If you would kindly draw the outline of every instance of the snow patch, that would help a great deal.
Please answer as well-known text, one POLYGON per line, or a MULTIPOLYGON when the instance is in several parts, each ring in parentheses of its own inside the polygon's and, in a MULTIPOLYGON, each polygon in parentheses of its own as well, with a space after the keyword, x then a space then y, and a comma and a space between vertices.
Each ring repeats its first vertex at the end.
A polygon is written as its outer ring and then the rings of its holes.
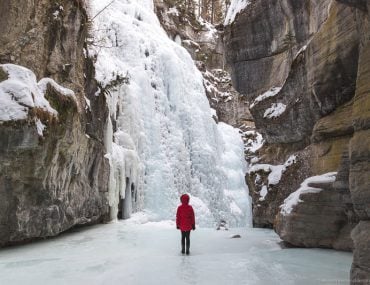
POLYGON ((266 196, 268 192, 268 189, 266 185, 263 185, 259 193, 260 193, 260 196, 259 201, 264 201, 266 196))
POLYGON ((269 173, 268 178, 268 186, 271 185, 276 185, 280 182, 282 175, 286 170, 289 167, 294 164, 297 160, 297 156, 295 155, 291 155, 283 165, 258 164, 253 165, 249 170, 249 174, 255 173, 259 171, 263 171, 264 172, 269 173))
POLYGON ((321 183, 319 184, 326 183, 324 184, 332 183, 334 182, 336 178, 337 172, 330 172, 325 174, 311 177, 307 178, 301 185, 299 189, 292 193, 285 199, 283 204, 280 206, 281 210, 280 213, 285 216, 291 213, 293 209, 298 203, 303 202, 300 198, 301 195, 307 193, 318 193, 322 191, 323 189, 309 186, 312 182, 314 184, 317 183, 321 183))
POLYGON ((84 97, 86 104, 86 110, 89 110, 87 109, 91 110, 91 102, 85 95, 84 97))
POLYGON ((251 2, 250 0, 231 0, 230 6, 228 9, 225 19, 224 24, 225 26, 228 25, 232 24, 235 19, 236 15, 248 6, 251 2))
POLYGON ((274 97, 275 96, 279 93, 282 88, 283 87, 272 87, 271 89, 260 95, 256 97, 256 98, 252 104, 251 103, 250 108, 252 108, 257 104, 262 101, 270 97, 274 97))
POLYGON ((172 15, 174 15, 178 17, 179 16, 179 12, 176 7, 171 7, 167 12, 167 14, 172 15))
POLYGON ((266 118, 270 119, 278 117, 285 112, 286 108, 286 105, 282 103, 278 102, 280 103, 273 103, 270 108, 268 108, 265 112, 263 117, 266 118))
POLYGON ((307 46, 308 45, 304 45, 304 47, 303 45, 301 49, 300 47, 300 49, 296 54, 294 58, 297 58, 297 56, 304 52, 305 50, 306 52, 307 46))
POLYGON ((58 10, 56 10, 53 14, 54 19, 57 19, 59 15, 60 11, 58 10))
POLYGON ((261 134, 256 131, 252 130, 253 131, 248 131, 244 132, 244 136, 253 136, 253 138, 249 138, 246 142, 245 145, 245 149, 248 153, 253 154, 257 152, 264 144, 265 141, 264 140, 261 134))
POLYGON ((57 111, 51 107, 49 102, 46 100, 45 95, 48 85, 50 85, 59 93, 65 96, 73 98, 76 102, 76 99, 73 91, 59 85, 53 80, 49 78, 44 78, 37 82, 35 74, 30 70, 22 66, 11 64, 1 64, 0 68, 6 72, 8 78, 0 83, 0 121, 20 120, 27 119, 29 108, 39 108, 55 116, 58 115, 57 111))
POLYGON ((36 122, 37 133, 38 131, 39 136, 43 137, 41 136, 43 136, 43 131, 45 130, 46 126, 42 123, 40 119, 37 118, 35 124, 36 122))

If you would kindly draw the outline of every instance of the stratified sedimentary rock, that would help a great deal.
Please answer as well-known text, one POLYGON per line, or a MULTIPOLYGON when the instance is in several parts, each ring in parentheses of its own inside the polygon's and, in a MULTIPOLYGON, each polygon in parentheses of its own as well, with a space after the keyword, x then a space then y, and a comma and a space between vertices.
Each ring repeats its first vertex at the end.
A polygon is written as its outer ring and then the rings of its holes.
MULTIPOLYGON (((294 167, 284 173, 279 183, 268 186, 266 195, 261 199, 269 172, 259 174, 251 173, 247 177, 249 184, 254 191, 254 220, 256 225, 267 226, 275 224, 275 228, 282 238, 295 246, 326 247, 349 249, 353 247, 350 232, 359 220, 369 221, 370 190, 369 119, 369 49, 369 1, 349 1, 345 0, 311 1, 276 0, 268 1, 257 0, 250 3, 225 30, 226 59, 231 68, 233 81, 237 90, 245 95, 251 103, 251 111, 257 128, 267 142, 260 152, 259 164, 282 165, 289 155, 295 154, 302 167, 294 167), (319 192, 302 195, 304 202, 297 204, 289 215, 279 215, 279 206, 289 194, 293 193, 307 177, 338 171, 335 182, 319 192)), ((353 282, 369 279, 370 265, 360 253, 362 249, 366 251, 368 241, 365 224, 361 221, 352 234, 355 251, 355 258, 352 270, 353 282)))
MULTIPOLYGON (((107 120, 107 111, 104 96, 93 96, 97 88, 94 79, 94 71, 91 61, 85 58, 83 51, 88 30, 86 11, 81 1, 38 1, 20 1, 1 1, 0 6, 0 63, 5 64, 12 63, 19 67, 26 67, 36 74, 37 81, 45 77, 53 78, 57 83, 75 92, 75 99, 63 96, 59 91, 49 84, 44 95, 57 114, 49 114, 41 108, 25 106, 27 114, 26 118, 9 118, 0 122, 0 245, 4 245, 42 237, 53 236, 74 226, 106 220, 109 212, 106 194, 108 187, 109 165, 104 157, 105 151, 103 141, 104 128, 107 120)), ((9 74, 0 67, 0 81, 6 84, 9 74)), ((23 84, 27 87, 28 82, 20 80, 17 84, 23 84)))

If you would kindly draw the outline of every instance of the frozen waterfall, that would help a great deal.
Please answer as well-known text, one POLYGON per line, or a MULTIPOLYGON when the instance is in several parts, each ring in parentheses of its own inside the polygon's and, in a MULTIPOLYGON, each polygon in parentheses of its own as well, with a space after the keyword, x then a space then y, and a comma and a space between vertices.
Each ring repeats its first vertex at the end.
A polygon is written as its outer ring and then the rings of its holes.
POLYGON ((203 85, 203 79, 186 50, 168 38, 153 11, 153 4, 151 0, 116 0, 109 6, 110 0, 92 0, 90 15, 95 16, 93 30, 95 41, 88 52, 96 56, 97 79, 104 87, 110 110, 110 119, 107 125, 106 143, 107 155, 111 165, 110 190, 110 202, 112 219, 118 217, 126 218, 134 211, 145 211, 150 220, 165 220, 174 218, 180 194, 189 193, 197 218, 197 224, 204 226, 212 226, 221 219, 225 219, 233 226, 251 225, 251 211, 250 200, 244 178, 245 167, 243 143, 237 130, 225 124, 216 124, 212 116, 214 112, 209 105, 203 85))

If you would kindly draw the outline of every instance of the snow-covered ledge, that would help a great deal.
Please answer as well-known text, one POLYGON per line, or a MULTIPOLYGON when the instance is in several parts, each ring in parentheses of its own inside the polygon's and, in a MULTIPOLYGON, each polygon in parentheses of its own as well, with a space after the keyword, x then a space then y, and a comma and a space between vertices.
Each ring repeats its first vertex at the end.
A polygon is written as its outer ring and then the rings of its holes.
POLYGON ((283 204, 280 206, 281 210, 280 213, 283 215, 287 215, 291 213, 293 209, 298 203, 302 202, 304 201, 300 199, 301 194, 312 193, 317 193, 322 191, 323 189, 315 187, 310 186, 310 184, 327 184, 332 183, 334 182, 336 178, 337 172, 330 172, 324 174, 307 178, 301 185, 299 189, 292 193, 285 199, 283 204))
POLYGON ((67 97, 73 98, 73 100, 76 100, 74 93, 72 90, 65 88, 56 83, 53 79, 48 78, 44 78, 37 82, 35 74, 30 70, 20 65, 8 64, 0 64, 0 68, 6 73, 7 80, 0 82, 0 121, 20 120, 27 119, 29 108, 39 108, 57 117, 58 112, 50 106, 50 104, 45 97, 46 90, 49 84, 59 93, 67 97))
MULTIPOLYGON (((77 104, 77 100, 73 91, 63 87, 58 84, 51 78, 44 78, 37 82, 35 74, 31 70, 19 65, 11 64, 0 64, 0 69, 3 79, 0 83, 0 122, 26 120, 28 117, 31 109, 36 109, 49 114, 53 117, 58 118, 58 111, 51 107, 50 103, 45 97, 48 86, 51 86, 55 91, 63 96, 70 98, 77 104)), ((42 137, 45 126, 35 114, 35 124, 38 134, 42 137)))
POLYGON ((350 199, 349 189, 338 188, 336 182, 337 172, 330 172, 324 174, 307 178, 301 185, 298 190, 289 195, 281 206, 278 214, 276 215, 274 223, 274 229, 283 241, 287 242, 291 245, 302 247, 312 247, 331 248, 349 251, 353 249, 353 243, 350 237, 350 233, 355 225, 349 218, 349 214, 351 210, 346 202, 350 199))

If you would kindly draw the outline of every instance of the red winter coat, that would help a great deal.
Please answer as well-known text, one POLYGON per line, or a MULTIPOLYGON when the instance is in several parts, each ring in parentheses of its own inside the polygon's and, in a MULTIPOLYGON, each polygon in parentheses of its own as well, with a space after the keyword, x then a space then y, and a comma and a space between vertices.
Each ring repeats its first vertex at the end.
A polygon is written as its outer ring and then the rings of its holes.
POLYGON ((193 207, 189 205, 189 197, 186 193, 180 197, 182 204, 177 208, 176 221, 177 228, 178 228, 182 231, 189 231, 193 229, 195 229, 195 219, 193 207))

